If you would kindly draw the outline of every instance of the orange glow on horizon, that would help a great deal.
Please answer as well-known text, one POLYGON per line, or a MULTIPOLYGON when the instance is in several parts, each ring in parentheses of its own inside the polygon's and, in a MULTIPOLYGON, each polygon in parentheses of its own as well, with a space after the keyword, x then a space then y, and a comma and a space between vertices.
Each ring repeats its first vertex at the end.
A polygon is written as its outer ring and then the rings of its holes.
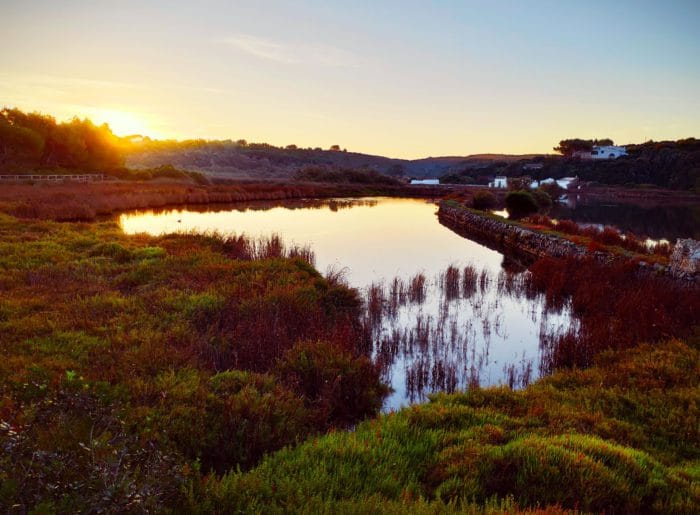
POLYGON ((152 128, 152 123, 145 117, 132 112, 113 109, 102 109, 98 108, 86 113, 86 117, 97 125, 107 124, 115 135, 123 137, 133 135, 147 136, 154 139, 161 139, 162 135, 157 131, 152 128))

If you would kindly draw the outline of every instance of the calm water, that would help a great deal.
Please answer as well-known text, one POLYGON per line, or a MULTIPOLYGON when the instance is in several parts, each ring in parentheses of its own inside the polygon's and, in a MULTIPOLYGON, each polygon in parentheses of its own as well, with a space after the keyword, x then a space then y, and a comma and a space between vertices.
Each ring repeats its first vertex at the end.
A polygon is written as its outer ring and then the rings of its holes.
POLYGON ((689 238, 700 239, 700 204, 684 203, 672 204, 640 205, 596 199, 577 199, 573 197, 567 203, 555 205, 549 215, 554 218, 570 219, 579 223, 609 225, 613 225, 624 232, 629 232, 656 240, 664 239, 672 242, 679 238, 689 238))
POLYGON ((503 255, 458 235, 438 223, 435 204, 417 199, 374 198, 372 199, 240 204, 229 209, 198 211, 190 209, 122 214, 119 221, 125 232, 131 234, 143 232, 155 235, 183 231, 217 232, 261 237, 280 234, 287 244, 309 245, 315 253, 317 269, 322 272, 342 270, 349 285, 358 288, 367 302, 366 324, 373 340, 373 357, 380 364, 385 379, 395 391, 386 401, 386 410, 422 400, 431 391, 463 389, 473 384, 522 386, 540 375, 540 341, 567 329, 572 322, 568 313, 548 313, 541 298, 527 298, 522 292, 522 273, 505 267, 503 255))

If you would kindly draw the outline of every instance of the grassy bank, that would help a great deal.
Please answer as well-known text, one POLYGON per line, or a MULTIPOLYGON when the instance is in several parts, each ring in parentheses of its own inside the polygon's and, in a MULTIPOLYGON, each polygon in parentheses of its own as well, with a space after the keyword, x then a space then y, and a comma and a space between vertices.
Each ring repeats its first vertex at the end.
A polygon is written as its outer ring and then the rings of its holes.
POLYGON ((700 416, 700 354, 697 349, 674 340, 657 346, 641 346, 629 352, 601 354, 592 368, 558 373, 519 392, 501 388, 471 391, 465 394, 437 395, 429 402, 361 424, 355 431, 332 434, 274 454, 249 473, 233 473, 220 479, 213 478, 191 494, 191 509, 206 512, 287 512, 418 513, 465 512, 513 513, 537 508, 538 513, 572 510, 625 513, 696 513, 700 505, 700 434, 697 421, 700 416))
POLYGON ((0 214, 0 446, 0 505, 22 513, 38 506, 64 513, 89 509, 120 511, 160 510, 180 503, 185 486, 202 472, 251 467, 266 453, 333 427, 345 427, 377 412, 385 392, 376 370, 361 352, 360 301, 355 291, 321 277, 310 264, 314 257, 308 249, 286 248, 277 237, 255 242, 242 238, 178 235, 160 237, 125 237, 115 223, 67 224, 43 221, 24 221, 0 214))

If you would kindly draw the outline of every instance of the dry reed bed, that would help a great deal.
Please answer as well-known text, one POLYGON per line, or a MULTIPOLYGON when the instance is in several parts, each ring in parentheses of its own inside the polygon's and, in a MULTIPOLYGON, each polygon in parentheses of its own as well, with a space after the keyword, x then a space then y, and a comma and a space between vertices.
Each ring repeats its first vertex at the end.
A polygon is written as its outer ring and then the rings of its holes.
POLYGON ((0 210, 21 218, 48 219, 59 221, 90 221, 98 217, 125 210, 156 208, 178 205, 217 204, 258 200, 280 200, 306 198, 325 198, 339 196, 362 196, 379 194, 401 196, 432 196, 437 192, 431 188, 422 189, 395 187, 379 187, 360 185, 345 185, 261 183, 243 183, 220 185, 197 186, 178 183, 144 183, 114 183, 47 185, 30 185, 24 184, 4 185, 0 191, 0 210))

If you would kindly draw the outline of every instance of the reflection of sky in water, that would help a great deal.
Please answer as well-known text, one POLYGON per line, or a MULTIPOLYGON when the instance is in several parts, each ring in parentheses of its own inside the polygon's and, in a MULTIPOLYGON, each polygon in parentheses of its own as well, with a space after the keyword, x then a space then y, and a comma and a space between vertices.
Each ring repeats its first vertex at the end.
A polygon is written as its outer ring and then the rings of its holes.
POLYGON ((435 214, 438 206, 423 200, 382 198, 374 205, 365 205, 334 211, 327 209, 288 209, 277 207, 267 210, 197 212, 185 210, 166 211, 160 214, 138 213, 123 214, 120 218, 122 229, 129 234, 143 232, 158 234, 182 231, 216 231, 226 234, 244 234, 256 237, 277 232, 287 244, 309 245, 315 253, 317 269, 323 273, 330 266, 347 271, 347 279, 353 286, 363 287, 374 281, 401 276, 406 277, 422 271, 431 276, 454 262, 473 261, 494 271, 500 267, 502 255, 461 237, 438 223, 435 214))
MULTIPOLYGON (((415 199, 380 198, 345 209, 286 209, 282 203, 270 209, 232 210, 196 212, 188 209, 166 211, 156 214, 148 212, 123 214, 120 218, 122 229, 129 234, 144 232, 155 235, 173 232, 195 231, 200 232, 215 231, 225 234, 244 234, 255 237, 278 233, 287 244, 308 245, 315 252, 317 270, 324 272, 329 268, 345 270, 345 277, 352 286, 363 289, 374 283, 384 283, 387 292, 389 282, 396 276, 406 282, 418 273, 424 273, 427 279, 426 300, 419 305, 409 303, 400 307, 393 317, 383 317, 380 327, 375 328, 375 341, 393 330, 403 331, 409 340, 419 318, 424 322, 430 317, 432 327, 436 327, 443 305, 443 327, 429 337, 430 348, 410 354, 404 342, 392 356, 393 365, 387 364, 386 378, 395 390, 385 406, 391 409, 409 401, 406 377, 407 371, 422 359, 430 367, 443 362, 458 369, 457 388, 465 388, 474 364, 480 385, 506 383, 505 366, 512 365, 522 367, 521 362, 532 363, 533 379, 538 375, 540 334, 567 324, 568 316, 544 315, 541 300, 527 300, 521 295, 512 296, 498 290, 497 284, 503 258, 501 254, 460 236, 438 223, 435 204, 415 199), (482 293, 479 288, 470 298, 453 299, 447 305, 439 284, 439 276, 450 264, 460 268, 472 264, 479 274, 483 269, 490 277, 490 284, 482 293)), ((425 398, 420 391, 413 400, 425 398)))

